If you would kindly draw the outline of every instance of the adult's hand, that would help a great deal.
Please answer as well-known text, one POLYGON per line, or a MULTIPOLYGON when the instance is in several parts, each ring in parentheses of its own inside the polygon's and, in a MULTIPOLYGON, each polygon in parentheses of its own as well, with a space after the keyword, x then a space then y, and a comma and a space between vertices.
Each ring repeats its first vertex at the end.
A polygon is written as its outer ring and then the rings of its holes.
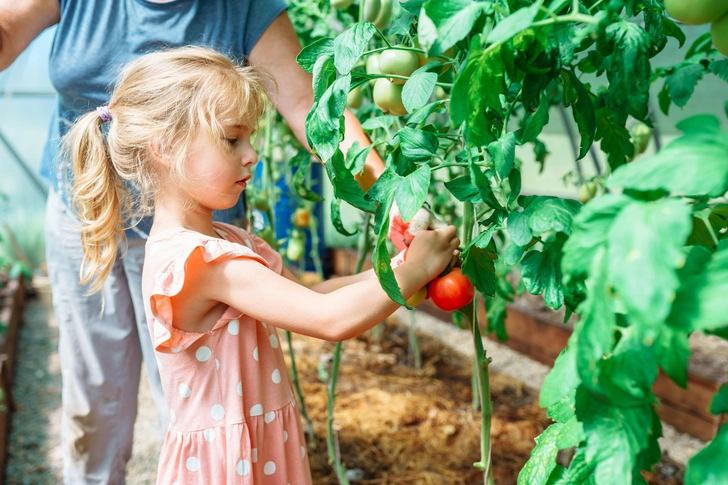
POLYGON ((60 6, 58 0, 0 0, 0 71, 6 70, 36 37, 45 29, 57 23, 60 19, 60 6))
MULTIPOLYGON (((303 70, 295 60, 301 49, 301 44, 286 12, 283 12, 264 32, 252 50, 249 57, 250 63, 263 68, 273 75, 278 85, 278 89, 274 100, 278 111, 288 123, 296 137, 306 148, 310 150, 305 133, 305 120, 313 104, 312 75, 303 70)), ((362 147, 371 144, 356 116, 347 109, 345 113, 345 137, 341 144, 341 148, 344 153, 357 140, 362 147)), ((384 164, 376 151, 371 149, 363 173, 356 179, 366 191, 384 171, 384 164)))

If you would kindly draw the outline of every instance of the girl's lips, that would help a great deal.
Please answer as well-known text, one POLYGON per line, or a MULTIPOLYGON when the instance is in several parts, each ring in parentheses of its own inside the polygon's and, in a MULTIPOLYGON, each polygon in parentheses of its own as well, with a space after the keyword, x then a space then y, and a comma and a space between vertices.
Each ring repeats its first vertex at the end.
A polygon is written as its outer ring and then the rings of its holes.
POLYGON ((236 184, 240 186, 244 189, 245 189, 247 185, 247 181, 252 177, 250 176, 249 176, 237 181, 236 180, 236 184))

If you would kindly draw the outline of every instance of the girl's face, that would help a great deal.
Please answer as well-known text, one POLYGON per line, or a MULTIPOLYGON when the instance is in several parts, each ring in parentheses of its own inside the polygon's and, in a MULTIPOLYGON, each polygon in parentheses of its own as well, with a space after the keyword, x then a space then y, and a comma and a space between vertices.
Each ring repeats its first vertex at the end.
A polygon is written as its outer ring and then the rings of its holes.
POLYGON ((223 210, 234 206, 252 175, 252 169, 259 159, 249 140, 253 130, 249 127, 238 125, 225 126, 223 143, 224 148, 213 142, 207 134, 199 129, 187 163, 187 172, 191 186, 190 195, 200 206, 212 210, 223 210))

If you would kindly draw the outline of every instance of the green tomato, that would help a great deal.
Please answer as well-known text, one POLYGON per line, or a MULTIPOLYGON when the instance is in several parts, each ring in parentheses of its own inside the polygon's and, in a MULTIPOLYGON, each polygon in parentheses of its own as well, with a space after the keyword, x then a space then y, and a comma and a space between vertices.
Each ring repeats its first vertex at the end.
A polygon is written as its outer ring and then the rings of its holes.
MULTIPOLYGON (((382 74, 389 74, 401 76, 410 76, 418 67, 418 57, 415 52, 395 49, 389 49, 382 52, 379 59, 379 68, 382 74)), ((392 82, 396 84, 404 84, 406 80, 398 79, 393 79, 392 82)))
POLYGON ((353 4, 353 0, 330 0, 330 4, 333 9, 338 10, 343 10, 349 7, 353 4))
MULTIPOLYGON (((368 57, 366 61, 366 74, 382 74, 379 66, 379 62, 380 54, 373 54, 368 57)), ((373 87, 378 79, 370 79, 369 82, 373 87)))
POLYGON ((378 14, 373 22, 374 25, 381 31, 385 30, 389 25, 392 18, 393 10, 393 0, 380 0, 380 8, 378 14))
POLYGON ((361 86, 357 86, 357 87, 353 89, 348 93, 347 98, 347 104, 350 108, 354 109, 358 109, 362 106, 363 98, 363 93, 361 89, 361 86))
POLYGON ((440 86, 436 86, 435 91, 435 96, 437 100, 443 100, 448 98, 448 95, 446 91, 440 86))
POLYGON ((408 113, 403 104, 401 96, 403 87, 403 84, 395 84, 384 78, 378 78, 374 88, 373 97, 375 104, 386 114, 391 114, 397 116, 402 116, 408 113))
POLYGON ((362 0, 362 4, 364 20, 374 23, 379 13, 381 5, 381 0, 362 0))
POLYGON ((664 0, 665 7, 669 15, 680 22, 692 25, 701 25, 716 21, 728 11, 728 0, 664 0))
POLYGON ((640 154, 644 153, 648 146, 652 135, 652 129, 644 123, 640 122, 636 122, 630 129, 630 135, 634 148, 633 158, 640 154))
POLYGON ((253 207, 258 210, 263 212, 267 212, 270 208, 270 205, 266 199, 262 197, 257 196, 253 199, 252 203, 253 207))
POLYGON ((728 57, 728 13, 719 19, 713 22, 711 28, 712 43, 720 53, 727 57, 728 57))
POLYGON ((293 261, 300 261, 303 257, 305 250, 305 235, 298 231, 294 231, 289 239, 286 250, 286 256, 288 260, 293 261))
POLYGON ((593 182, 587 182, 582 184, 579 190, 579 200, 584 204, 585 204, 596 196, 597 190, 597 185, 593 182))

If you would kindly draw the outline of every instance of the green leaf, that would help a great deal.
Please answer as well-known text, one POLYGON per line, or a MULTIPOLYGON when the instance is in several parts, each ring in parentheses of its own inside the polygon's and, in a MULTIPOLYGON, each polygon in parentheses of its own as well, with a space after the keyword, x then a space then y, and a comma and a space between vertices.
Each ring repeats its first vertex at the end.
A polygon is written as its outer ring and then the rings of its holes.
POLYGON ((630 327, 622 331, 622 336, 612 351, 598 362, 599 370, 599 383, 595 388, 614 405, 624 407, 645 404, 650 404, 655 400, 652 388, 658 373, 658 363, 652 346, 646 345, 645 340, 638 328, 630 327), (640 362, 636 367, 635 362, 640 362))
POLYGON ((497 252, 492 237, 495 226, 491 226, 488 230, 479 234, 463 252, 463 259, 462 270, 463 274, 469 278, 479 292, 489 296, 494 296, 496 289, 496 280, 494 259, 497 259, 497 252))
POLYGON ((704 448, 690 459, 688 462, 685 474, 685 485, 725 485, 728 481, 728 460, 725 459, 728 454, 728 423, 721 426, 716 437, 704 448))
POLYGON ((631 141, 630 135, 627 129, 615 119, 613 112, 607 108, 601 108, 596 111, 596 121, 597 125, 596 134, 596 140, 601 140, 600 147, 604 152, 608 154, 608 162, 612 170, 626 163, 627 157, 631 158, 634 154, 634 147, 631 141))
POLYGON ((529 7, 521 8, 506 17, 495 26, 485 41, 489 44, 494 44, 503 42, 513 37, 517 34, 529 28, 537 15, 543 1, 539 0, 529 7))
POLYGON ((655 342, 654 347, 660 365, 668 376, 678 385, 683 388, 687 388, 688 359, 690 355, 690 350, 687 332, 677 331, 668 326, 662 326, 660 330, 659 336, 655 342))
POLYGON ((375 145, 368 145, 360 149, 357 142, 355 142, 347 153, 347 159, 346 157, 347 166, 353 175, 360 174, 363 170, 368 156, 375 145))
POLYGON ((406 82, 402 91, 402 101, 409 114, 424 106, 430 98, 434 90, 437 80, 437 74, 433 72, 427 72, 428 66, 425 65, 414 72, 406 82))
POLYGON ((436 46, 435 53, 431 48, 427 50, 429 55, 442 53, 469 34, 485 5, 483 3, 470 0, 430 0, 425 4, 424 9, 428 18, 433 22, 437 29, 437 38, 434 44, 423 43, 423 47, 436 46))
POLYGON ((728 294, 728 245, 724 241, 719 247, 705 267, 703 271, 683 278, 675 299, 669 319, 669 323, 674 328, 689 332, 700 330, 714 329, 727 326, 728 322, 728 299, 724 296, 728 294))
POLYGON ((634 23, 623 20, 610 24, 606 29, 606 37, 613 47, 613 52, 607 57, 607 74, 609 82, 609 92, 613 99, 613 106, 621 106, 626 104, 627 113, 640 120, 645 120, 648 114, 648 107, 650 80, 649 48, 651 43, 648 35, 641 27, 634 23))
POLYGON ((505 265, 512 266, 519 263, 524 253, 524 247, 514 243, 510 243, 507 247, 504 252, 503 257, 503 261, 505 265))
POLYGON ((578 128, 581 137, 579 159, 583 158, 587 154, 595 139, 597 127, 597 121, 590 91, 586 88, 573 71, 564 71, 568 76, 573 94, 574 100, 571 104, 573 116, 578 128))
POLYGON ((709 67, 710 71, 724 81, 728 83, 728 59, 719 59, 721 60, 716 60, 711 63, 709 67))
POLYGON ((618 213, 631 202, 631 199, 620 194, 608 193, 589 202, 573 220, 572 232, 571 236, 564 245, 564 256, 562 262, 563 273, 575 276, 586 275, 590 269, 597 251, 606 245, 611 227, 618 213))
POLYGON ((344 162, 343 155, 340 150, 337 149, 330 161, 325 164, 327 174, 332 183, 334 191, 334 196, 347 202, 355 207, 367 212, 375 212, 377 206, 372 202, 365 198, 365 193, 355 180, 353 175, 346 167, 344 162))
MULTIPOLYGON (((471 178, 475 183, 480 193, 482 200, 490 207, 497 210, 503 210, 492 189, 488 177, 481 170, 479 166, 475 164, 475 159, 470 159, 469 172, 471 178)), ((489 168, 487 172, 493 176, 492 171, 489 168)))
MULTIPOLYGON (((546 377, 540 392, 540 406, 543 408, 548 408, 551 416, 551 410, 553 406, 557 406, 565 400, 573 407, 573 399, 568 399, 568 396, 573 394, 581 382, 576 365, 576 352, 575 347, 578 346, 578 336, 573 332, 567 346, 559 355, 556 360, 553 367, 549 372, 546 377)), ((563 422, 553 416, 552 419, 563 422)))
POLYGON ((554 242, 545 245, 543 252, 533 250, 528 252, 521 262, 521 274, 524 285, 529 292, 534 295, 544 294, 544 304, 553 309, 559 309, 564 304, 564 295, 561 282, 560 262, 564 237, 560 235, 554 242))
POLYGON ((462 202, 469 202, 480 203, 482 200, 478 187, 473 184, 469 175, 465 175, 445 182, 444 184, 456 199, 462 202))
POLYGON ((695 133, 699 134, 709 132, 717 134, 722 134, 721 124, 717 117, 711 114, 699 114, 684 119, 677 123, 676 126, 679 130, 686 134, 695 133))
POLYGON ((710 413, 717 415, 724 414, 728 414, 728 384, 723 384, 711 402, 710 409, 710 413))
POLYGON ((404 178, 402 177, 390 169, 386 169, 380 176, 366 194, 367 199, 381 204, 385 203, 390 194, 394 194, 404 178))
POLYGON ((321 57, 316 62, 313 69, 313 84, 312 88, 314 96, 314 101, 318 101, 323 95, 336 78, 336 71, 331 57, 321 57))
POLYGON ((507 230, 513 242, 520 246, 524 246, 528 244, 534 236, 528 224, 528 215, 523 212, 518 212, 514 211, 509 214, 507 220, 507 230))
POLYGON ((424 123, 431 114, 444 105, 444 100, 439 100, 432 103, 426 105, 415 111, 411 114, 407 120, 406 124, 409 126, 415 126, 424 123))
POLYGON ((437 137, 432 133, 411 128, 404 128, 399 132, 400 144, 402 154, 410 160, 416 163, 427 162, 435 155, 439 144, 437 137))
POLYGON ((336 198, 332 198, 330 208, 331 206, 331 217, 332 223, 335 229, 341 234, 348 237, 353 236, 359 232, 356 228, 353 232, 349 232, 344 226, 341 218, 341 214, 340 210, 341 200, 336 198))
POLYGON ((543 128, 549 121, 549 100, 547 95, 542 94, 538 109, 533 113, 528 113, 524 118, 521 124, 521 128, 516 132, 516 136, 519 145, 535 141, 538 136, 541 132, 543 128))
POLYGON ((342 136, 343 124, 343 115, 346 105, 346 97, 349 91, 350 75, 339 78, 328 88, 312 108, 307 117, 306 124, 306 134, 309 144, 325 164, 331 158, 338 149, 338 145, 342 136))
POLYGON ((559 449, 556 443, 564 425, 560 423, 553 423, 542 434, 535 439, 536 445, 531 452, 529 459, 519 473, 517 481, 517 485, 545 485, 556 465, 556 457, 559 449))
POLYGON ((323 57, 334 57, 334 40, 330 38, 321 38, 304 47, 298 55, 296 59, 299 65, 307 72, 312 73, 317 60, 323 57))
POLYGON ((407 306, 397 282, 395 278, 386 244, 389 224, 389 215, 393 202, 394 194, 390 193, 385 202, 380 205, 378 209, 378 219, 382 221, 377 240, 372 255, 373 268, 382 287, 390 298, 395 302, 403 306, 407 306))
POLYGON ((427 197, 431 174, 431 169, 427 164, 422 166, 404 178, 397 187, 395 196, 397 205, 404 221, 408 222, 423 205, 427 197))
POLYGON ((334 50, 334 63, 338 71, 343 75, 348 74, 357 62, 364 52, 369 42, 377 31, 376 27, 371 22, 360 22, 353 25, 335 38, 333 46, 334 50))
POLYGON ((578 419, 583 422, 587 442, 585 459, 587 463, 596 463, 595 478, 598 485, 623 485, 632 483, 632 473, 637 457, 649 444, 648 438, 652 425, 652 406, 647 405, 625 408, 617 407, 593 398, 584 390, 580 388, 577 392, 576 406, 578 419))
POLYGON ((290 162, 290 166, 294 173, 291 184, 297 195, 304 199, 314 202, 323 202, 325 198, 310 189, 306 185, 306 177, 311 161, 311 155, 305 150, 301 150, 290 162))
POLYGON ((650 203, 634 202, 623 209, 616 218, 609 234, 609 247, 610 277, 615 289, 628 312, 629 318, 636 323, 653 328, 661 324, 667 318, 679 284, 676 270, 684 264, 685 260, 682 248, 690 232, 691 221, 690 208, 681 200, 671 199, 650 203))
POLYGON ((376 129, 381 129, 388 130, 398 119, 398 117, 390 115, 381 115, 368 119, 362 123, 362 128, 367 131, 372 131, 376 129))
POLYGON ((537 196, 528 206, 524 211, 524 215, 528 216, 528 223, 530 228, 534 234, 543 234, 551 231, 562 232, 568 235, 571 234, 571 228, 574 216, 578 213, 582 206, 578 201, 547 196, 537 196))
POLYGON ((685 107, 688 101, 691 97, 698 82, 703 77, 704 69, 701 64, 690 64, 676 68, 671 74, 666 77, 665 84, 675 105, 681 108, 685 107))
POLYGON ((509 189, 510 191, 508 201, 509 204, 514 202, 519 197, 521 190, 521 186, 522 182, 520 169, 514 167, 508 176, 509 189))
POLYGON ((721 197, 728 191, 728 137, 724 132, 717 133, 709 131, 704 133, 690 132, 672 142, 655 155, 618 169, 609 179, 607 185, 610 189, 619 187, 641 191, 664 190, 676 195, 721 197))
POLYGON ((488 145, 487 149, 494 161, 496 172, 501 179, 508 177, 515 162, 515 155, 516 137, 512 132, 508 132, 505 136, 494 142, 488 145))

